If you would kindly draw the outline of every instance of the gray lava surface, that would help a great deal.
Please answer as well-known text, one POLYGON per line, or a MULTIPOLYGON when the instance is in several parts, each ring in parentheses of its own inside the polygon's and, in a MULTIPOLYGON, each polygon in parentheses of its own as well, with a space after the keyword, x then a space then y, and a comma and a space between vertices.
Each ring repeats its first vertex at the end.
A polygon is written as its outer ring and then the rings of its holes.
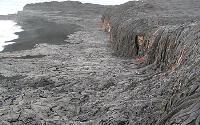
POLYGON ((5 125, 199 125, 200 121, 200 89, 199 85, 200 65, 199 47, 200 29, 198 5, 200 5, 198 0, 192 0, 188 4, 187 0, 183 0, 183 4, 178 0, 167 2, 163 0, 155 0, 151 2, 145 0, 142 2, 129 2, 119 6, 105 6, 89 4, 83 4, 79 2, 51 2, 26 5, 23 11, 16 15, 17 21, 27 29, 31 30, 31 26, 25 25, 27 20, 38 19, 44 20, 64 26, 66 24, 73 24, 81 27, 81 30, 75 32, 62 41, 61 45, 43 43, 36 45, 30 50, 25 50, 0 53, 0 124, 5 125), (149 43, 145 51, 145 60, 143 64, 139 64, 135 59, 138 53, 135 45, 135 41, 138 35, 142 35, 149 43), (103 33, 102 28, 107 31, 103 33))

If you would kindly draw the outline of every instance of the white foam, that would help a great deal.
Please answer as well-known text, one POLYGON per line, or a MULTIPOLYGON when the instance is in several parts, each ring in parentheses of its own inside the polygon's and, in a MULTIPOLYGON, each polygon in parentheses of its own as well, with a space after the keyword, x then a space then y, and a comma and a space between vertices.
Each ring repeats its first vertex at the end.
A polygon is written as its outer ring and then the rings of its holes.
POLYGON ((17 24, 17 23, 13 21, 9 20, 0 20, 0 51, 3 51, 5 45, 13 44, 13 42, 7 42, 5 41, 9 41, 19 38, 17 37, 19 36, 14 33, 19 32, 23 31, 21 27, 15 24, 17 24))

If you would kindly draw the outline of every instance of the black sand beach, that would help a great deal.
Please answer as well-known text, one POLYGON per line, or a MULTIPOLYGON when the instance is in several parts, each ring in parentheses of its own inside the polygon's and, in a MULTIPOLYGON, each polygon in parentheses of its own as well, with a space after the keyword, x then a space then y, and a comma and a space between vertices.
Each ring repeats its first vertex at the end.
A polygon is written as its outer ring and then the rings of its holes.
POLYGON ((38 18, 34 19, 28 19, 22 23, 18 24, 22 26, 22 28, 24 31, 16 33, 19 37, 20 38, 7 42, 15 42, 14 44, 10 44, 6 46, 2 52, 10 52, 14 51, 25 50, 35 48, 33 47, 37 44, 43 43, 60 45, 58 44, 65 44, 65 41, 63 40, 66 40, 68 35, 72 34, 77 31, 81 30, 81 27, 74 24, 58 24, 54 22, 50 22, 46 20, 38 18))

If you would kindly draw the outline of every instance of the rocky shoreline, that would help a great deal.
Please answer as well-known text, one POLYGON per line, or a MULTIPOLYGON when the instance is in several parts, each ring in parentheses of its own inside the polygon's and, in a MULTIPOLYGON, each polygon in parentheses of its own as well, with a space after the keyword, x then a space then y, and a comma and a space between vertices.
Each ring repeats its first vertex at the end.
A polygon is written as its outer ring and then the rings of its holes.
POLYGON ((16 14, 10 14, 8 15, 0 15, 0 20, 16 20, 16 14))
MULTIPOLYGON (((32 4, 25 6, 23 11, 17 14, 18 23, 22 23, 30 19, 40 19, 59 24, 72 24, 80 26, 81 30, 76 31, 65 40, 66 44, 38 44, 34 49, 0 53, 0 124, 5 125, 157 125, 174 125, 178 124, 193 125, 198 125, 200 116, 199 107, 199 55, 199 32, 198 15, 193 15, 193 18, 181 18, 177 16, 182 8, 189 10, 184 4, 179 4, 179 10, 176 5, 178 0, 169 4, 159 0, 155 3, 144 2, 131 2, 118 6, 107 6, 88 4, 83 4, 79 2, 55 2, 32 4), (142 42, 144 38, 147 42, 151 36, 155 36, 151 47, 147 47, 144 52, 148 56, 140 65, 135 59, 139 54, 134 44, 137 40, 138 36, 142 42), (155 12, 161 14, 160 18, 154 18, 151 14, 155 12), (156 20, 150 25, 145 23, 153 20, 152 19, 156 20), (173 13, 173 18, 166 18, 173 13), (174 58, 176 65, 171 65, 174 58), (102 28, 107 31, 103 33, 102 28), (183 49, 185 44, 186 49, 183 49), (171 68, 168 66, 175 66, 171 68)), ((186 3, 189 7, 199 5, 198 1, 192 0, 191 4, 186 3)))
POLYGON ((67 36, 82 29, 81 26, 80 26, 73 24, 58 24, 54 22, 50 22, 47 20, 38 17, 35 17, 31 18, 25 19, 22 21, 18 21, 18 25, 19 25, 22 27, 23 31, 14 33, 20 37, 11 41, 6 41, 14 43, 4 46, 4 48, 3 52, 8 52, 24 50, 33 49, 36 45, 44 43, 49 44, 58 44, 56 45, 62 44, 66 44, 67 36))

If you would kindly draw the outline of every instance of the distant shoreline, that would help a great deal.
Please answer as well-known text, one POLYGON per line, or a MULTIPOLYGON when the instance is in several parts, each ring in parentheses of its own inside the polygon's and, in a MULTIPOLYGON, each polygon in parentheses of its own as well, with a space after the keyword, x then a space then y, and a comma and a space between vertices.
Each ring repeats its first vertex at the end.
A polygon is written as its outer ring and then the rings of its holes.
POLYGON ((6 15, 0 15, 0 20, 16 20, 16 18, 17 14, 10 14, 6 15))
POLYGON ((18 35, 18 39, 15 39, 10 41, 6 41, 6 43, 10 42, 14 42, 15 43, 4 46, 4 50, 1 52, 9 52, 16 51, 33 49, 36 44, 44 43, 51 44, 65 44, 65 40, 67 39, 67 36, 81 29, 81 27, 77 25, 73 24, 58 24, 54 22, 50 22, 43 19, 37 18, 38 19, 32 18, 34 19, 28 19, 21 22, 17 24, 17 25, 21 26, 24 31, 20 32, 17 32, 14 34, 18 35))

